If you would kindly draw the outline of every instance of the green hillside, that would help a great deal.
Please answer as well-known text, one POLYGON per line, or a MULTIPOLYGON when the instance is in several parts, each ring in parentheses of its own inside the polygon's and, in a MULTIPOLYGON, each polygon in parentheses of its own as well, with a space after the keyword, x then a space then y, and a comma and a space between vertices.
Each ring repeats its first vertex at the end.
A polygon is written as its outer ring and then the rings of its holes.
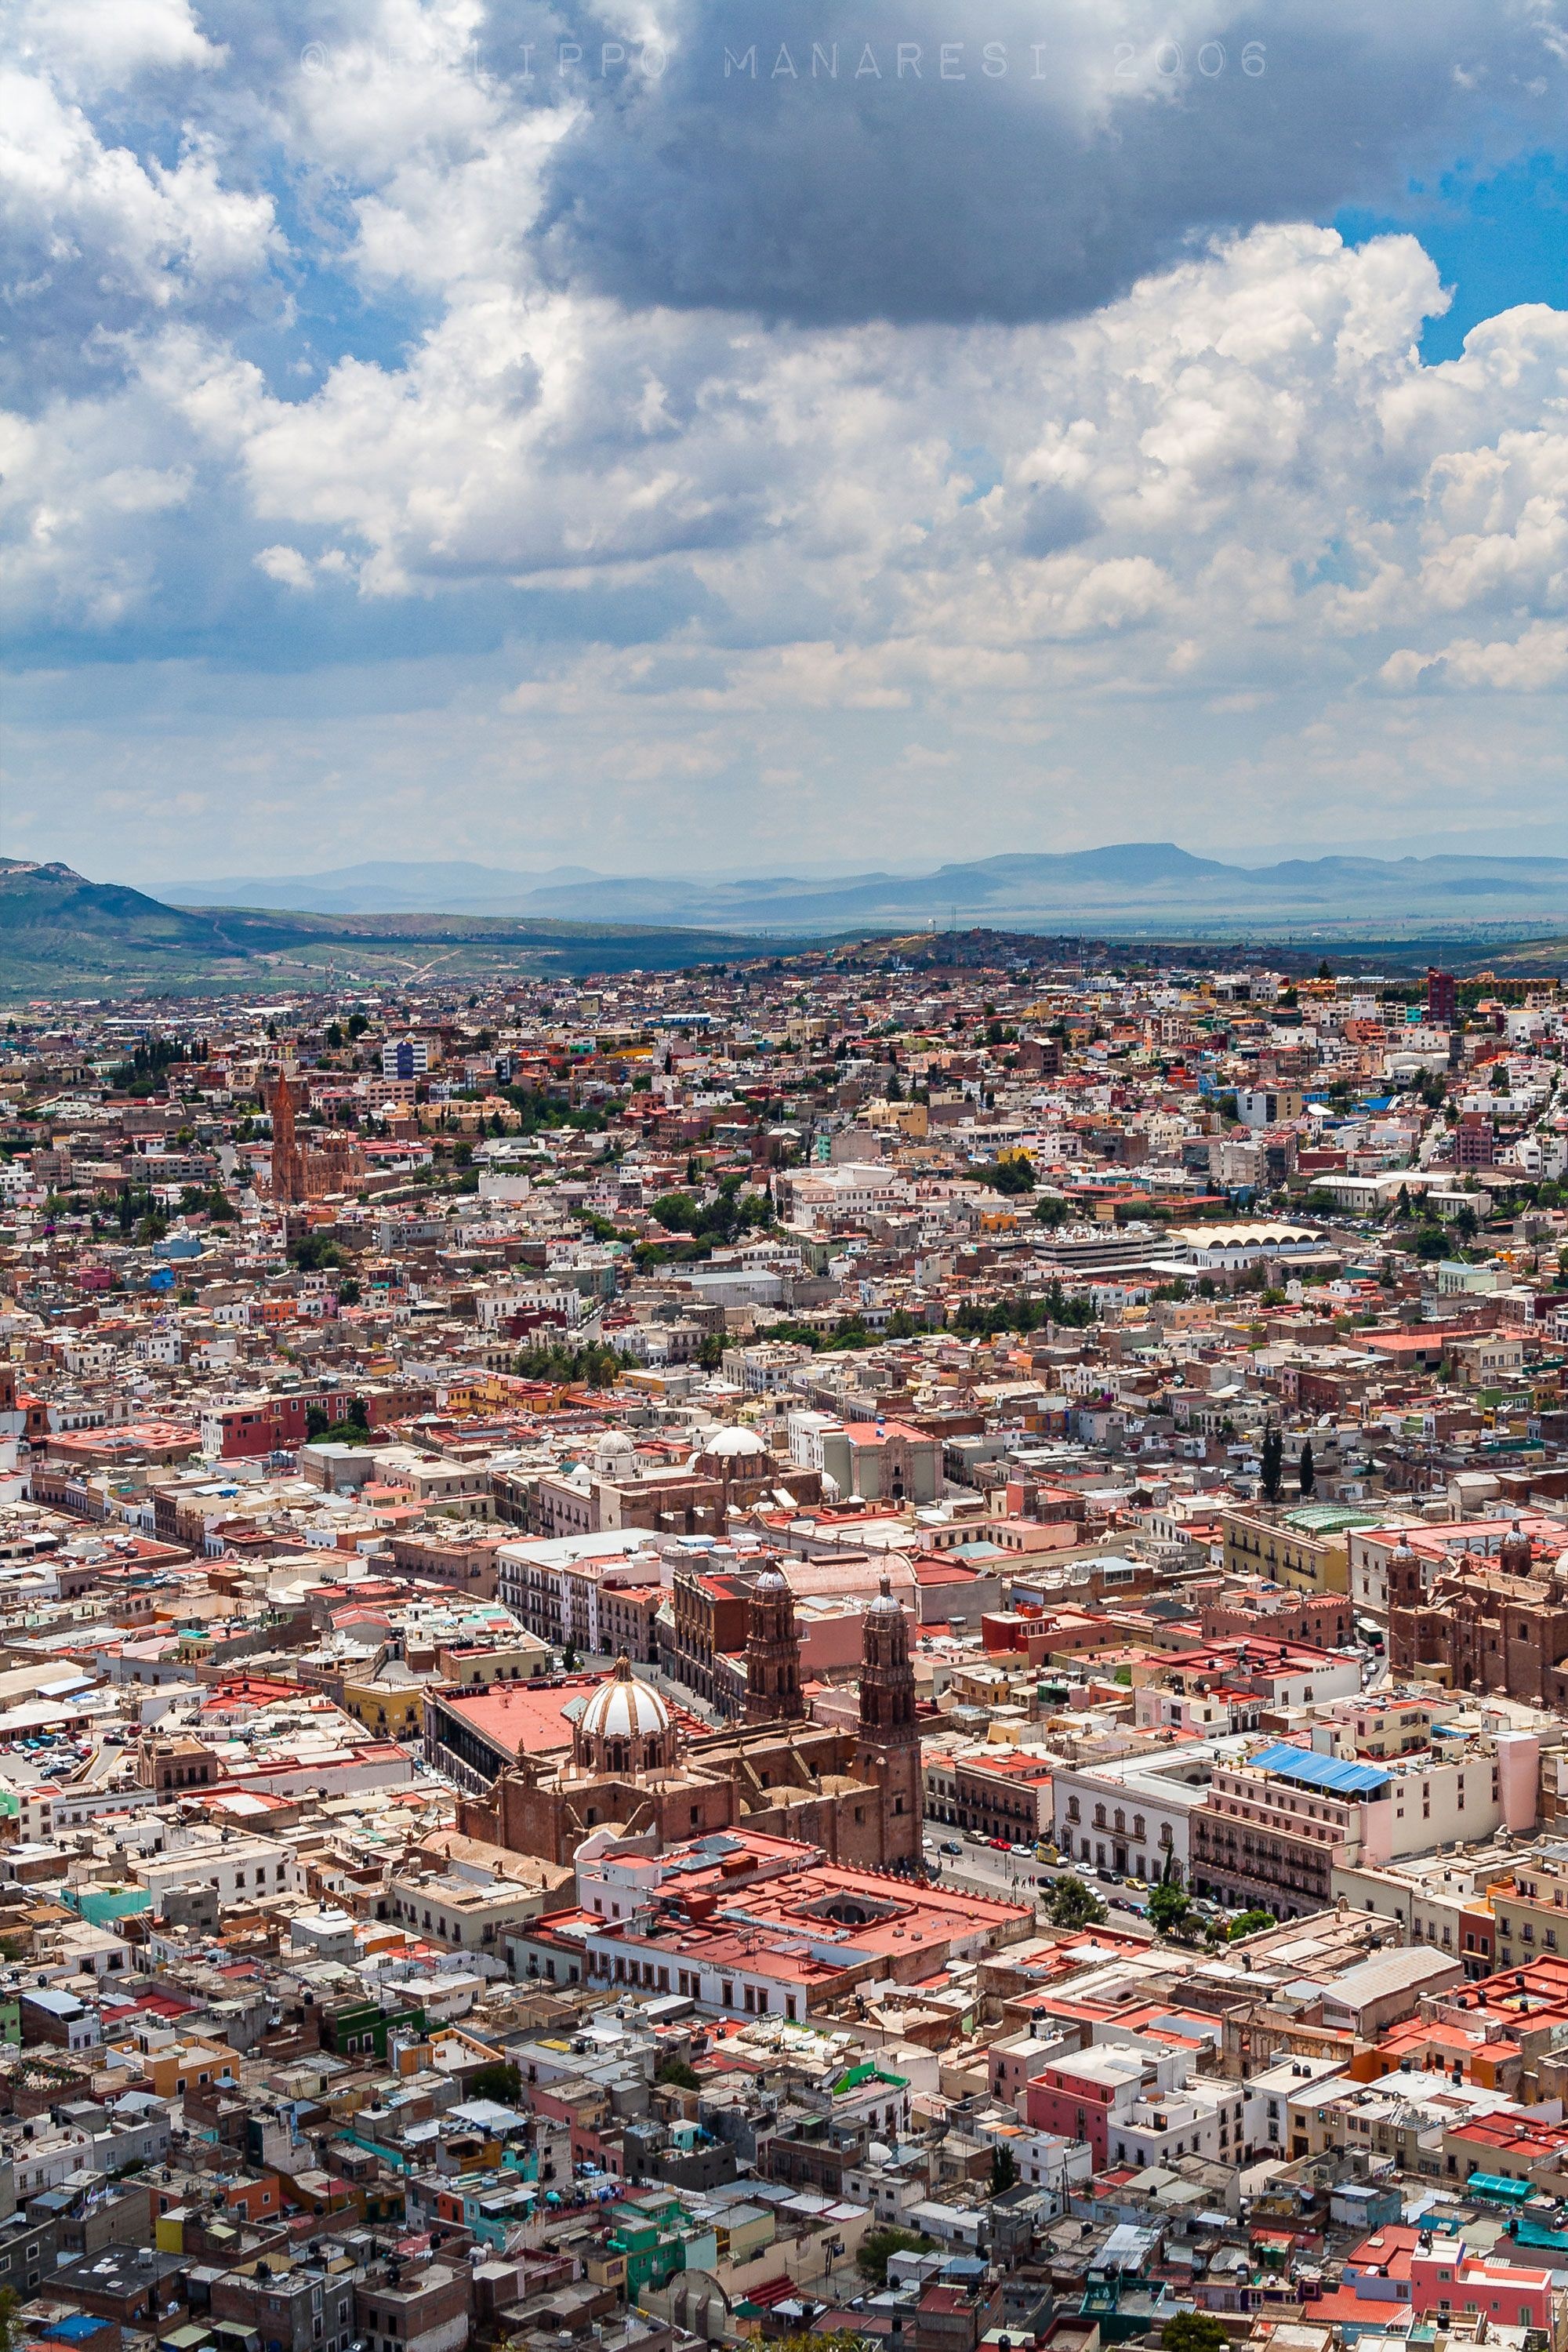
POLYGON ((437 971, 493 976, 508 970, 564 973, 678 968, 706 961, 757 955, 760 943, 743 934, 669 927, 433 915, 338 915, 244 908, 176 908, 124 886, 90 882, 64 864, 0 859, 0 990, 5 996, 127 991, 197 992, 228 985, 251 990, 274 979, 302 986, 411 978, 437 971))

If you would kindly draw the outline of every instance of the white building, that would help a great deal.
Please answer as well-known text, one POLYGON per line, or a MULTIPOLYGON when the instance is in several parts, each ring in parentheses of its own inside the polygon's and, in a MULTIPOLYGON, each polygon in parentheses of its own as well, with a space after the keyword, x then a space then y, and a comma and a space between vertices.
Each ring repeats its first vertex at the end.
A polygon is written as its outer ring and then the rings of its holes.
POLYGON ((1163 1756, 1130 1758, 1104 1763, 1060 1768, 1052 1775, 1055 1841, 1060 1853, 1084 1864, 1152 1880, 1167 1874, 1184 1885, 1190 1869, 1190 1817, 1203 1804, 1216 1760, 1241 1752, 1244 1741, 1213 1739, 1187 1744, 1163 1756))

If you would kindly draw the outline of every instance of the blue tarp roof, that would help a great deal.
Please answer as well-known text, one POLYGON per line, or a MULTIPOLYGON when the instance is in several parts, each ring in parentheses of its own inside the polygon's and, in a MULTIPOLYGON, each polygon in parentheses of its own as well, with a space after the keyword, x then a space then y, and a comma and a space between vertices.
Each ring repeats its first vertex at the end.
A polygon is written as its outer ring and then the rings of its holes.
POLYGON ((1386 1768, 1358 1763, 1280 1742, 1255 1753, 1247 1761, 1255 1767, 1342 1795, 1365 1794, 1388 1783, 1389 1776, 1386 1768))

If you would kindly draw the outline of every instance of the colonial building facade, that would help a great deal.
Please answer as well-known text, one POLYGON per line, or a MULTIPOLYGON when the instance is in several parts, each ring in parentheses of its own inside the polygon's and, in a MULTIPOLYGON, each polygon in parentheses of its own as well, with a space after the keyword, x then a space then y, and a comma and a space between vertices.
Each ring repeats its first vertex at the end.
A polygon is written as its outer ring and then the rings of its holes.
POLYGON ((1440 1682, 1454 1691, 1502 1694, 1560 1712, 1568 1711, 1568 1553, 1552 1562, 1536 1559, 1531 1538, 1516 1525, 1493 1555, 1465 1554, 1437 1572, 1424 1593, 1422 1561, 1406 1543, 1391 1552, 1387 1567, 1390 1666, 1394 1676, 1440 1682))

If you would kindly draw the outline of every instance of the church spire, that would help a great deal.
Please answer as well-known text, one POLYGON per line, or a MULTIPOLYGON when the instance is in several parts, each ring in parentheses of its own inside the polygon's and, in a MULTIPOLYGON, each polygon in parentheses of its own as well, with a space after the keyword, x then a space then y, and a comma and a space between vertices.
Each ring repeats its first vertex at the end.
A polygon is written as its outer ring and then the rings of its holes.
POLYGON ((860 1735, 862 1739, 882 1746, 919 1741, 915 1716, 915 1688, 908 1618, 891 1591, 890 1577, 884 1571, 877 1598, 869 1604, 864 1618, 862 1665, 860 1680, 860 1735))
POLYGON ((798 1720, 805 1712, 801 1692, 800 1643, 790 1588, 777 1568, 769 1568, 759 1578, 751 1596, 747 1622, 745 1721, 751 1725, 798 1720))

